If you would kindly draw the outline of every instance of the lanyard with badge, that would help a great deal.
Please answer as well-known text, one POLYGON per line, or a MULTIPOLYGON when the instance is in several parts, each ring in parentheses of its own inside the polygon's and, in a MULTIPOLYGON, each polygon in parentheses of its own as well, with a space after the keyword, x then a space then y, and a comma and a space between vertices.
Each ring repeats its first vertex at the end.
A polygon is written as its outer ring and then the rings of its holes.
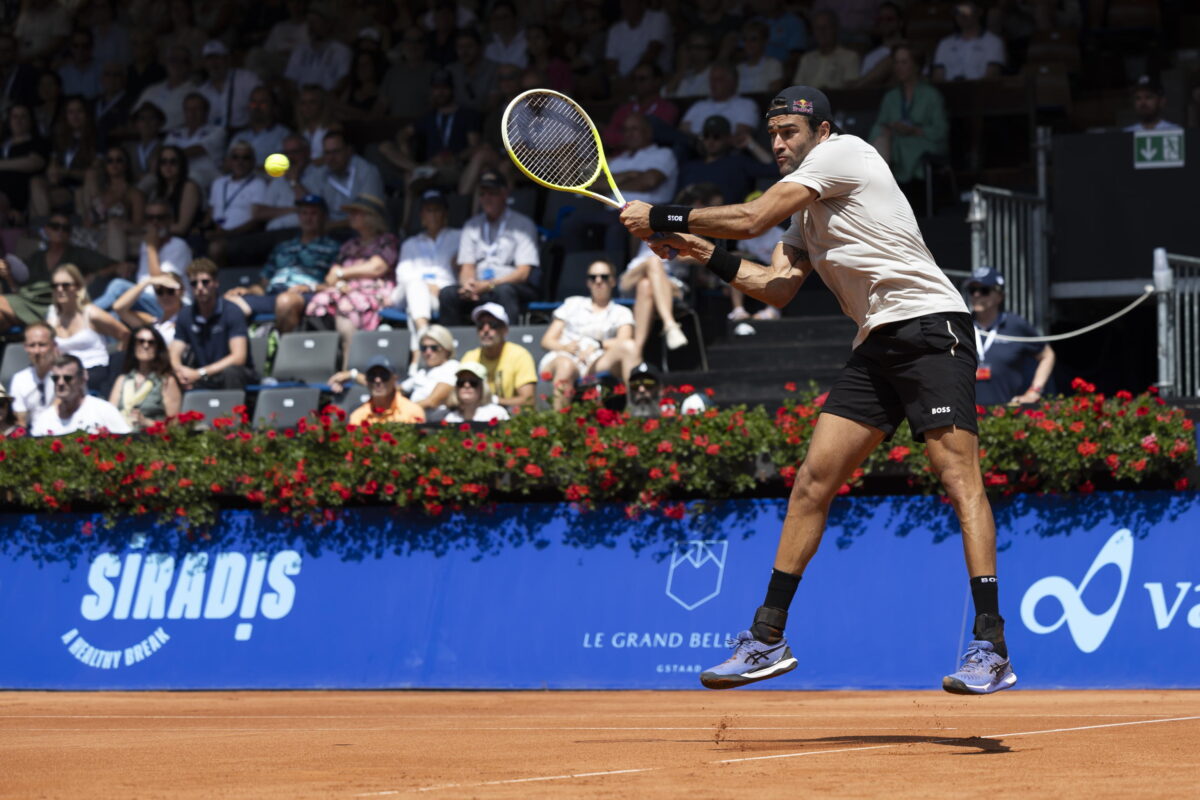
POLYGON ((144 172, 149 171, 149 159, 154 150, 158 145, 158 141, 152 141, 147 144, 138 143, 136 147, 136 152, 140 168, 144 172))
POLYGON ((485 218, 480 229, 483 235, 483 241, 481 245, 484 257, 482 261, 487 265, 480 273, 481 280, 493 280, 496 272, 494 265, 498 259, 498 253, 507 222, 507 212, 498 223, 494 235, 489 236, 489 221, 485 218))
MULTIPOLYGON (((424 252, 419 256, 423 269, 421 276, 424 281, 432 281, 438 278, 442 260, 439 253, 437 240, 423 233, 417 240, 418 248, 424 252)), ((439 233, 438 238, 446 234, 445 229, 439 233)))
POLYGON ((230 189, 233 185, 232 178, 225 185, 222 192, 222 217, 216 219, 217 225, 222 225, 227 217, 232 203, 249 184, 253 180, 253 176, 248 176, 237 188, 230 197, 230 189))
POLYGON ((986 359, 986 355, 994 343, 1000 327, 1004 319, 1004 314, 1001 314, 991 329, 986 332, 986 337, 978 326, 974 327, 978 358, 978 364, 976 372, 976 381, 982 381, 991 380, 992 370, 986 359))

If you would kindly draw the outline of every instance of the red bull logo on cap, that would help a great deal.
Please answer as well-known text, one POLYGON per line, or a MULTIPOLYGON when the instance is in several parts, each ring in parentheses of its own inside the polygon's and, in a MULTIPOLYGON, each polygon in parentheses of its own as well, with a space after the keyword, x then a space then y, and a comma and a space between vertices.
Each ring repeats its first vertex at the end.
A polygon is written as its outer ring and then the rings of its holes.
POLYGON ((792 107, 792 112, 797 114, 812 115, 813 111, 813 104, 806 99, 793 100, 792 107))

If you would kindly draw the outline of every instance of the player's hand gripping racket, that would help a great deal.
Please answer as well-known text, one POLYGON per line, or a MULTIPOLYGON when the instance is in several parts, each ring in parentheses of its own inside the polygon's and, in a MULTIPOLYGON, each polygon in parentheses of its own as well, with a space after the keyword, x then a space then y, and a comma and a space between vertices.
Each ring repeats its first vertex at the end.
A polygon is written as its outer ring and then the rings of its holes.
MULTIPOLYGON (((578 103, 563 94, 545 89, 533 89, 520 94, 510 102, 502 117, 502 134, 506 150, 516 166, 533 181, 548 188, 583 195, 618 209, 624 208, 626 203, 609 170, 598 130, 588 115, 578 103), (599 179, 602 172, 613 194, 611 198, 588 189, 599 179)), ((668 247, 670 257, 674 258, 679 252, 668 247)), ((661 238, 663 234, 655 234, 654 238, 661 238)))

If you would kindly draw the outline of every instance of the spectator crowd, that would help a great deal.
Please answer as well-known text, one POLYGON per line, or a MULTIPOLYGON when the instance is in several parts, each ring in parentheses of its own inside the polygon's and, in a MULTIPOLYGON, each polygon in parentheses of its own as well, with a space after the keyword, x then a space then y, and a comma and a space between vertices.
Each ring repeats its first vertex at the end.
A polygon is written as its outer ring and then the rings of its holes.
MULTIPOLYGON (((944 84, 1026 74, 1031 67, 1078 64, 1083 40, 1110 26, 1111 3, 1059 0, 900 2, 889 0, 657 0, 459 0, 263 0, 250 6, 226 0, 25 0, 0 4, 0 333, 23 342, 30 363, 3 389, 14 420, 36 432, 137 428, 178 413, 183 394, 194 389, 240 389, 266 376, 268 364, 254 363, 248 340, 264 325, 271 339, 304 329, 338 331, 345 353, 355 332, 407 325, 413 351, 330 376, 330 387, 364 386, 370 397, 358 419, 403 421, 486 420, 532 407, 538 375, 551 376, 555 408, 570 402, 578 382, 603 373, 623 382, 656 372, 644 366, 656 330, 670 351, 690 343, 676 316, 705 279, 687 262, 664 262, 627 234, 614 213, 598 204, 552 197, 526 183, 503 152, 499 120, 507 102, 526 88, 545 87, 569 93, 595 112, 613 173, 626 198, 700 206, 740 202, 779 177, 761 122, 767 100, 786 84, 873 93, 878 110, 856 132, 874 144, 912 198, 928 165, 948 156, 952 136, 944 84), (542 363, 505 335, 538 300, 558 300, 541 343, 542 363), (480 347, 460 355, 448 327, 475 325, 480 347), (603 252, 579 262, 573 284, 554 268, 573 252, 603 252), (274 152, 288 157, 287 172, 269 177, 262 164, 274 152)), ((1200 90, 1189 88, 1185 107, 1172 108, 1153 57, 1131 63, 1121 127, 1149 130, 1200 124, 1200 90)), ((743 296, 732 293, 729 319, 749 318, 743 296)))

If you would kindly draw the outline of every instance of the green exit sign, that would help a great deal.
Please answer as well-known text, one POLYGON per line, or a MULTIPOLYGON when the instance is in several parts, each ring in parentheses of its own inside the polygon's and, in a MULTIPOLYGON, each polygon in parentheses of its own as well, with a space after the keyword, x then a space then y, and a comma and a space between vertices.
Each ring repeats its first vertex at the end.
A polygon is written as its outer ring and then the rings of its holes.
POLYGON ((1183 167, 1185 163, 1184 154, 1184 132, 1180 130, 1165 130, 1163 131, 1136 131, 1133 137, 1133 165, 1135 169, 1166 168, 1183 167))

